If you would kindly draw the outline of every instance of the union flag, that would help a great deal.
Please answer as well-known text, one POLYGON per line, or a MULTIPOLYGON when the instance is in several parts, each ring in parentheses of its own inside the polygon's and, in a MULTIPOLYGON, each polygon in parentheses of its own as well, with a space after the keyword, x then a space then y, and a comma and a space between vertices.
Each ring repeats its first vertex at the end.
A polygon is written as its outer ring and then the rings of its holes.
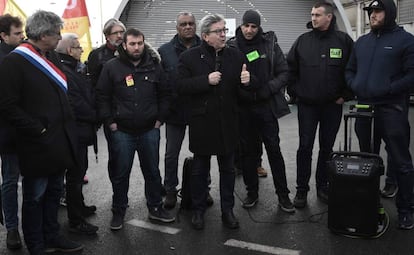
POLYGON ((64 25, 62 33, 75 33, 79 36, 79 41, 84 51, 81 58, 82 61, 85 61, 92 50, 92 46, 90 34, 90 23, 86 5, 84 0, 69 0, 62 16, 64 21, 64 25))

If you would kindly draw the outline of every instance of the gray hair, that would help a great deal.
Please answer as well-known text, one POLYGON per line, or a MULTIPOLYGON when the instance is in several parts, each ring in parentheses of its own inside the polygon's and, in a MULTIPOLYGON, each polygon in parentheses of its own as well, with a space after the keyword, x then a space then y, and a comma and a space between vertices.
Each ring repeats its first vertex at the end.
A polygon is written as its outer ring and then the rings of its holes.
POLYGON ((181 13, 180 11, 176 17, 176 24, 178 25, 179 18, 182 16, 189 16, 193 18, 195 22, 195 18, 194 14, 188 11, 182 11, 181 13))
POLYGON ((73 33, 64 33, 63 35, 62 33, 62 38, 59 42, 55 50, 59 53, 66 54, 68 53, 67 49, 71 47, 74 47, 75 43, 73 42, 79 38, 79 37, 77 34, 73 33))
POLYGON ((52 12, 40 10, 38 10, 26 20, 26 28, 25 30, 27 38, 36 41, 40 40, 42 35, 51 35, 55 34, 57 30, 61 30, 63 26, 63 20, 59 16, 52 12))
POLYGON ((104 24, 103 33, 106 37, 107 36, 111 34, 111 31, 114 26, 118 26, 122 27, 125 32, 126 28, 124 24, 120 21, 114 18, 111 18, 104 24))
POLYGON ((224 17, 222 15, 218 14, 211 14, 204 16, 200 21, 200 26, 199 24, 201 34, 205 33, 209 33, 211 25, 218 22, 225 21, 224 17))

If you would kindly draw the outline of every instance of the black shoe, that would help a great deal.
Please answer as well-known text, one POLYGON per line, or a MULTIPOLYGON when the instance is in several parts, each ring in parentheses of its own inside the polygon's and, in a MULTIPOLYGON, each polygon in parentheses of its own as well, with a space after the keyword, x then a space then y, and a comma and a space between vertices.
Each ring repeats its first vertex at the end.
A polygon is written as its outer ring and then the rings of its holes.
POLYGON ((7 242, 7 248, 13 250, 19 249, 22 247, 22 243, 21 240, 20 235, 17 229, 14 229, 7 232, 7 239, 6 244, 7 242))
POLYGON ((323 203, 328 204, 329 199, 328 194, 328 193, 327 189, 322 188, 317 190, 317 196, 323 203))
POLYGON ((115 209, 112 209, 113 213, 113 215, 110 224, 110 229, 115 231, 118 230, 122 229, 124 220, 125 213, 115 209))
POLYGON ((96 226, 89 223, 85 221, 82 222, 78 224, 73 224, 69 223, 69 232, 82 234, 91 235, 95 235, 99 228, 96 226))
POLYGON ((297 208, 304 208, 306 206, 307 202, 307 192, 305 191, 297 191, 296 195, 294 199, 294 207, 297 208))
POLYGON ((214 201, 211 195, 210 194, 209 192, 206 200, 206 203, 209 208, 210 207, 214 204, 214 201))
POLYGON ((225 227, 232 229, 238 229, 239 227, 239 223, 234 214, 233 215, 233 211, 228 211, 230 212, 222 213, 222 221, 225 227))
POLYGON ((411 213, 400 213, 398 216, 399 224, 399 228, 405 230, 409 230, 413 229, 414 225, 413 220, 413 214, 411 213))
POLYGON ((164 203, 164 207, 167 209, 173 209, 175 207, 177 200, 177 192, 173 192, 175 191, 171 192, 167 192, 167 193, 165 197, 164 203))
POLYGON ((55 238, 54 242, 46 245, 45 253, 62 252, 73 252, 82 250, 85 247, 81 244, 79 244, 63 237, 64 236, 60 236, 56 238, 55 238))
POLYGON ((394 184, 392 184, 386 183, 385 187, 384 188, 381 192, 381 196, 384 198, 392 198, 397 194, 398 190, 398 186, 394 184))
POLYGON ((295 211, 295 209, 288 195, 289 194, 280 194, 278 195, 279 201, 279 207, 284 211, 288 213, 294 213, 295 211))
POLYGON ((254 207, 257 204, 258 200, 258 196, 249 195, 243 200, 242 205, 242 207, 247 209, 250 208, 254 207))
POLYGON ((194 211, 192 217, 191 222, 194 229, 198 230, 202 230, 204 227, 204 220, 203 213, 199 211, 194 211))
POLYGON ((170 215, 162 206, 158 206, 158 207, 149 208, 149 216, 148 214, 149 219, 159 221, 165 223, 170 223, 175 221, 175 217, 170 215))
POLYGON ((82 211, 82 216, 86 218, 87 217, 89 217, 96 213, 97 207, 94 205, 88 206, 84 205, 86 206, 83 206, 82 211))

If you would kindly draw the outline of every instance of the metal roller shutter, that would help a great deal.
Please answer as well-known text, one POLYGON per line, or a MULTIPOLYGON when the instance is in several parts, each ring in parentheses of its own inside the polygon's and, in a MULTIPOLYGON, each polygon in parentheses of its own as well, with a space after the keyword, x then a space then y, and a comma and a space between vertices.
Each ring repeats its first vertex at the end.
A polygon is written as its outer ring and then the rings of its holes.
POLYGON ((276 32, 282 50, 287 53, 295 39, 302 33, 306 31, 306 24, 310 19, 310 13, 314 1, 304 0, 287 1, 285 0, 269 0, 259 1, 235 0, 229 1, 219 0, 201 1, 179 0, 156 0, 148 1, 138 0, 130 0, 121 15, 120 20, 124 22, 127 27, 135 27, 140 29, 145 35, 146 41, 157 48, 162 44, 169 41, 176 34, 175 25, 175 20, 178 13, 185 10, 193 13, 198 21, 208 13, 220 13, 226 18, 236 18, 236 25, 240 25, 242 16, 245 11, 249 9, 254 9, 259 11, 262 15, 262 26, 265 31, 272 30, 276 32))

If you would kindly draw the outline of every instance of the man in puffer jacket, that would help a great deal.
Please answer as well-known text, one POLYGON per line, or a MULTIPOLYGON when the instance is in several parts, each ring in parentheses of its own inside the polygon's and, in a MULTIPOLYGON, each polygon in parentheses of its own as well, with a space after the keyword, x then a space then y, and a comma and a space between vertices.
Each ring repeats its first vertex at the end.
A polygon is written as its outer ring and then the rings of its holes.
POLYGON ((141 31, 131 27, 124 34, 122 46, 118 47, 119 56, 107 62, 102 71, 97 86, 97 95, 98 116, 111 132, 109 145, 111 146, 112 158, 109 174, 113 190, 113 199, 112 206, 113 216, 110 226, 112 230, 118 230, 122 228, 126 209, 128 205, 129 178, 135 154, 137 151, 145 182, 145 193, 150 219, 165 222, 171 222, 176 219, 163 209, 161 194, 161 180, 159 168, 159 157, 160 127, 165 118, 165 113, 167 109, 169 93, 165 86, 165 81, 158 53, 144 43, 144 36, 141 31))
MULTIPOLYGON (((414 85, 414 36, 407 32, 402 28, 396 25, 395 19, 397 14, 395 3, 391 0, 375 0, 363 9, 369 13, 371 32, 359 38, 356 43, 346 70, 346 79, 349 86, 357 97, 359 103, 373 105, 375 114, 374 119, 375 130, 386 144, 385 148, 389 157, 393 158, 394 168, 389 170, 394 172, 399 189, 397 193, 396 204, 398 212, 399 228, 404 229, 410 229, 414 228, 413 217, 413 210, 410 205, 413 196, 414 170, 409 148, 409 139, 410 129, 408 119, 408 108, 407 99, 409 91, 414 85)), ((355 128, 362 147, 370 147, 365 143, 369 142, 370 124, 357 119, 355 128)))

